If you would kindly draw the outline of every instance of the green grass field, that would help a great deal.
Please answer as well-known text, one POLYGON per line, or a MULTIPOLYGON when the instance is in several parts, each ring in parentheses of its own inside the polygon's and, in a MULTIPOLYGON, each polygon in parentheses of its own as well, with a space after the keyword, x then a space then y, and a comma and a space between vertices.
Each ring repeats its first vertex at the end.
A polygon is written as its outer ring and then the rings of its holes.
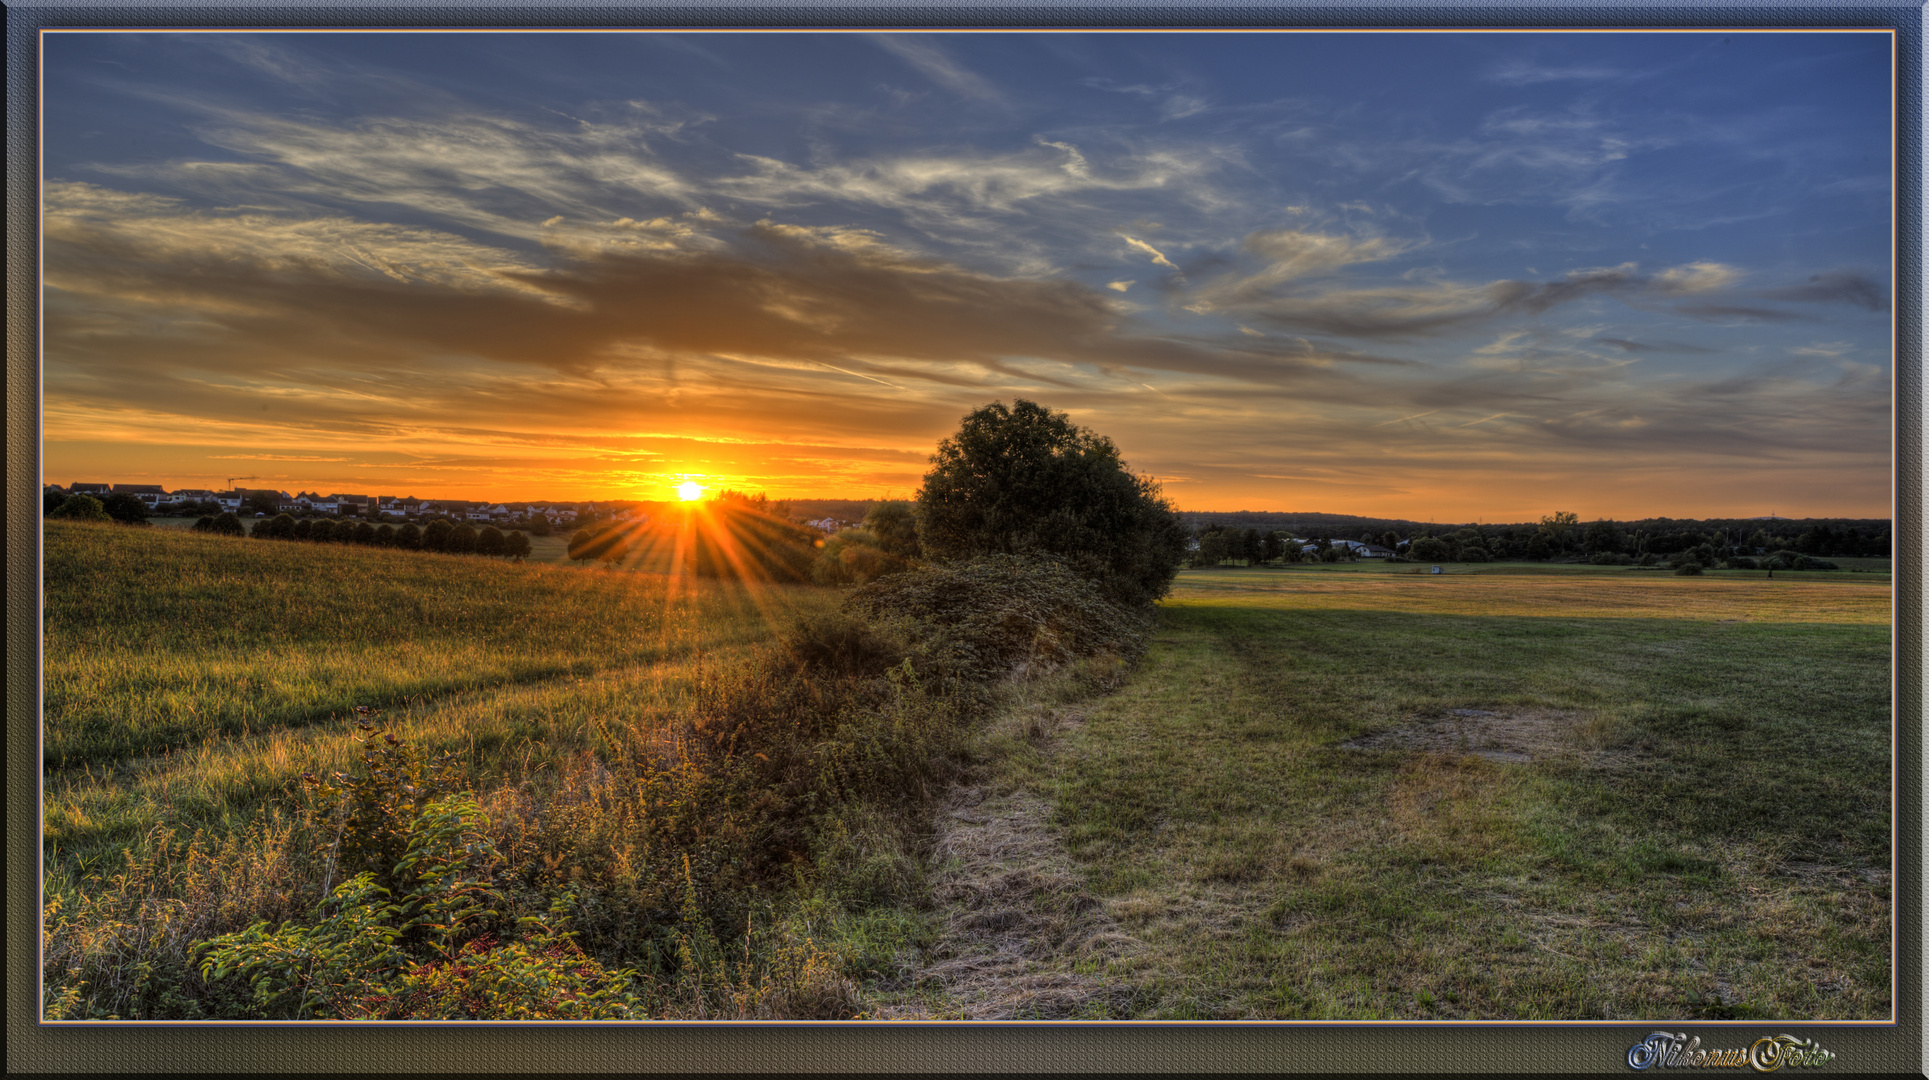
POLYGON ((1182 572, 1150 654, 1106 697, 1061 678, 1006 686, 976 731, 975 772, 944 795, 942 714, 830 700, 766 663, 774 633, 841 600, 836 589, 740 586, 663 574, 46 522, 44 784, 48 984, 75 995, 66 1015, 204 1018, 241 1005, 189 969, 195 941, 308 912, 335 877, 317 854, 317 809, 300 778, 354 768, 357 705, 408 746, 453 754, 489 819, 514 915, 540 912, 567 889, 589 953, 645 972, 655 1015, 1201 1018, 1883 1018, 1891 1008, 1889 604, 1887 573, 1712 573, 1695 579, 1618 567, 1451 565, 1439 576, 1372 563, 1182 572), (826 725, 735 758, 693 755, 685 741, 720 723, 826 725))
MULTIPOLYGON (((1083 709, 1046 709, 1048 738, 1003 736, 976 805, 961 813, 980 830, 1004 822, 1007 850, 1027 828, 1052 835, 1064 887, 1092 911, 1050 954, 997 980, 962 978, 922 1006, 939 1013, 1180 1018, 1445 1019, 1885 1018, 1891 1005, 1889 591, 1885 579, 1833 573, 1684 578, 1600 567, 1536 573, 1504 565, 1424 577, 1338 567, 1182 572, 1152 652, 1122 690, 1083 709), (1029 994, 1051 977, 1074 980, 1079 993, 1029 994)), ((946 887, 979 903, 1028 867, 995 857, 972 869, 967 836, 946 887)), ((985 961, 1005 943, 953 911, 947 951, 985 961)))

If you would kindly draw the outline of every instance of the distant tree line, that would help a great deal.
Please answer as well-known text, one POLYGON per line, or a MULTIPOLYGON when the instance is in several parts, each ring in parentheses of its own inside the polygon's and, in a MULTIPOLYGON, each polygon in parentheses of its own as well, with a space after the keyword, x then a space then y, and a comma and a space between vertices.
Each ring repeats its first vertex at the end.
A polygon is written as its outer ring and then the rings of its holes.
MULTIPOLYGON (((528 537, 518 530, 506 533, 490 525, 479 530, 467 522, 456 523, 440 517, 421 528, 411 522, 399 526, 356 519, 302 518, 283 513, 271 518, 258 519, 248 533, 256 538, 353 544, 364 546, 498 557, 516 560, 526 558, 532 551, 528 537)), ((194 530, 240 535, 241 523, 234 513, 198 519, 194 530)))
POLYGON ((110 520, 126 524, 146 524, 147 506, 135 496, 125 493, 108 495, 102 500, 86 494, 68 495, 52 491, 43 493, 43 516, 77 520, 110 520))
MULTIPOLYGON (((1614 565, 1757 569, 1829 569, 1824 556, 1889 557, 1892 535, 1887 521, 1678 522, 1663 518, 1626 525, 1606 518, 1583 524, 1575 513, 1562 511, 1548 515, 1535 524, 1485 525, 1361 533, 1357 541, 1393 550, 1396 558, 1420 562, 1554 561, 1614 565)), ((1355 555, 1326 532, 1299 539, 1283 531, 1213 523, 1195 529, 1191 561, 1194 566, 1259 565, 1305 561, 1343 561, 1355 555)))

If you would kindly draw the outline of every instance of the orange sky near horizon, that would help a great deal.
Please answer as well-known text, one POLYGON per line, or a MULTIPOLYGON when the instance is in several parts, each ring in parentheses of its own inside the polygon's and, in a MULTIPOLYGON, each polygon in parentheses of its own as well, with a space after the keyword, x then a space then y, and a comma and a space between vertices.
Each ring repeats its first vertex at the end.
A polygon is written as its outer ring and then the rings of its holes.
POLYGON ((1106 437, 1181 510, 1317 512, 1448 523, 1533 521, 1560 509, 1588 518, 1889 517, 1894 439, 1893 41, 1890 34, 1719 33, 525 34, 50 32, 42 36, 42 479, 513 501, 674 500, 683 481, 782 498, 911 498, 936 447, 973 408, 1026 397, 1106 437))
MULTIPOLYGON (((173 442, 59 440, 51 428, 47 440, 63 470, 43 482, 156 483, 168 488, 237 486, 490 501, 678 500, 680 484, 695 481, 708 497, 726 488, 778 499, 872 499, 914 497, 936 441, 956 428, 935 417, 932 436, 886 446, 776 445, 754 441, 756 425, 711 440, 575 435, 550 438, 551 446, 445 447, 432 459, 414 443, 382 448, 360 440, 333 447, 306 442, 257 452, 173 442)), ((1119 441, 1128 465, 1157 479, 1177 510, 1316 512, 1435 522, 1526 522, 1560 509, 1591 519, 1756 517, 1889 518, 1887 500, 1871 504, 1866 484, 1848 484, 1828 463, 1785 464, 1772 485, 1760 485, 1760 469, 1644 463, 1632 468, 1591 467, 1584 456, 1529 465, 1510 460, 1494 473, 1485 472, 1474 447, 1423 452, 1395 445, 1312 456, 1299 452, 1274 475, 1259 473, 1241 461, 1215 461, 1211 440, 1189 437, 1185 423, 1140 416, 1132 419, 1170 440, 1119 441)), ((1075 421, 1106 434, 1104 415, 1074 414, 1075 421)))

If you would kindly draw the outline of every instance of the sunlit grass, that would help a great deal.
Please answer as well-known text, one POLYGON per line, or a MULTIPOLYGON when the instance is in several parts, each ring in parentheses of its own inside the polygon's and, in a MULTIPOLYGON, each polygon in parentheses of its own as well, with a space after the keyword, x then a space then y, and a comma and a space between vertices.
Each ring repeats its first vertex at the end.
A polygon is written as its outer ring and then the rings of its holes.
POLYGON ((767 636, 768 620, 807 591, 708 583, 700 598, 694 584, 663 577, 574 571, 457 556, 312 545, 49 522, 46 559, 45 757, 50 765, 104 764, 126 756, 186 747, 211 736, 234 737, 345 717, 355 705, 389 708, 453 690, 536 682, 743 644, 767 636))
POLYGON ((1887 579, 1830 572, 1784 572, 1772 580, 1755 571, 1748 576, 1684 578, 1615 568, 1579 568, 1533 573, 1512 566, 1433 575, 1395 566, 1360 574, 1286 568, 1187 570, 1180 574, 1167 608, 1214 604, 1297 610, 1348 610, 1498 617, 1619 618, 1787 623, 1888 624, 1890 596, 1887 579))
MULTIPOLYGON (((814 766, 789 760, 795 695, 772 637, 795 617, 836 606, 836 590, 501 563, 454 556, 52 523, 47 533, 47 733, 67 759, 43 770, 47 974, 51 994, 77 994, 74 1015, 140 1017, 239 1016, 246 1007, 194 973, 192 945, 257 921, 307 917, 336 876, 326 853, 331 806, 318 804, 302 775, 360 771, 355 706, 401 745, 431 756, 449 750, 503 851, 501 933, 567 895, 585 948, 653 973, 651 1007, 679 1015, 806 1015, 852 1009, 836 957, 793 935, 771 881, 786 856, 815 850, 815 823, 847 812, 867 833, 783 873, 779 886, 810 879, 825 924, 863 953, 892 940, 884 924, 851 919, 835 896, 863 896, 870 864, 908 844, 909 822, 807 792, 814 766), (699 929, 736 944, 704 959, 701 977, 681 978, 676 935, 699 929), (769 754, 728 748, 756 740, 769 754), (161 714, 171 726, 128 721, 161 714)), ((870 739, 828 771, 838 784, 889 771, 870 739)), ((904 747, 915 770, 932 751, 914 739, 904 747)), ((899 733, 913 719, 902 710, 879 721, 899 733)), ((900 852, 887 865, 915 865, 900 852)))

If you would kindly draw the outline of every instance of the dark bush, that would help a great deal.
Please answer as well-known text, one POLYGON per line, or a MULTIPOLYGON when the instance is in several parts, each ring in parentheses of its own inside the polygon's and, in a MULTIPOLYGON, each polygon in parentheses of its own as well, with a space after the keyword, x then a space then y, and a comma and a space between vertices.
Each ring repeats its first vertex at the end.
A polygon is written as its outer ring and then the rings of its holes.
POLYGON ((419 550, 422 546, 422 530, 413 523, 408 523, 401 526, 395 533, 394 543, 396 547, 406 550, 419 550))
POLYGON ((99 500, 85 494, 77 494, 66 497, 50 516, 63 519, 105 521, 112 519, 99 500))
POLYGON ((475 554, 478 537, 477 530, 467 522, 455 525, 449 535, 446 550, 456 554, 475 554))
POLYGON ((296 523, 292 515, 282 513, 270 518, 257 519, 252 528, 252 536, 274 539, 293 539, 295 534, 296 523))
POLYGON ((590 526, 577 530, 570 540, 567 551, 569 558, 576 561, 596 560, 612 565, 620 562, 630 553, 633 532, 612 522, 597 526, 590 526))
POLYGON ((825 540, 811 566, 811 580, 824 585, 863 584, 889 574, 903 571, 913 565, 912 560, 886 551, 879 537, 865 529, 846 529, 825 540))
POLYGON ((438 518, 424 528, 421 538, 421 549, 440 553, 448 550, 455 528, 448 520, 438 518))
POLYGON ((246 534, 245 527, 236 513, 231 511, 225 512, 214 518, 210 527, 210 531, 223 535, 242 536, 246 534))
POLYGON ((527 536, 520 531, 511 531, 504 537, 502 554, 506 557, 519 561, 528 557, 532 552, 532 546, 527 536))
POLYGON ((861 528, 875 539, 875 546, 885 553, 908 561, 920 558, 922 553, 918 532, 914 504, 905 500, 882 500, 869 507, 861 528))
POLYGON ((809 615, 801 619, 779 638, 781 646, 799 670, 845 677, 875 677, 900 664, 912 651, 905 642, 882 633, 869 622, 842 611, 809 615))
POLYGON ((1808 556, 1796 551, 1783 549, 1776 551, 1763 560, 1763 565, 1772 569, 1811 570, 1832 570, 1839 569, 1838 565, 1808 556))
POLYGON ((1410 545, 1409 555, 1412 559, 1423 562, 1441 562, 1452 561, 1453 550, 1445 541, 1434 537, 1423 537, 1413 541, 1410 545))
POLYGON ((127 524, 139 524, 145 522, 147 515, 147 505, 132 494, 124 493, 115 493, 108 496, 101 504, 108 516, 115 521, 127 524))
POLYGON ((476 537, 475 548, 476 553, 483 556, 496 557, 502 555, 504 550, 504 534, 494 526, 485 526, 476 537))

